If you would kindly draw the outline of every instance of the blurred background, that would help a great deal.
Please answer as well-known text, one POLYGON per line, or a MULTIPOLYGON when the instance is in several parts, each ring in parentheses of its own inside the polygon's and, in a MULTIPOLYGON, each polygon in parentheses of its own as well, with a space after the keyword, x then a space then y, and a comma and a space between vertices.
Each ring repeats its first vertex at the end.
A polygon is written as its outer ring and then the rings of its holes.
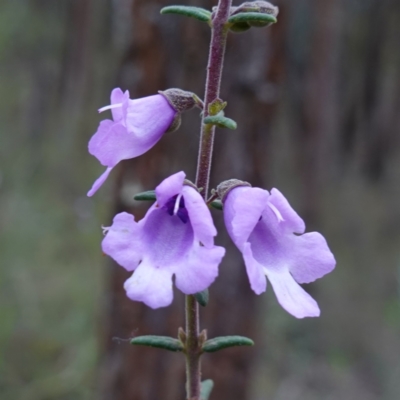
MULTIPOLYGON (((147 155, 122 163, 93 199, 85 194, 104 168, 87 153, 87 143, 101 119, 96 110, 109 103, 110 90, 117 86, 130 90, 131 97, 145 96, 173 86, 203 94, 210 29, 203 23, 178 16, 159 16, 159 8, 173 3, 167 0, 1 0, 0 5, 0 379, 0 398, 6 400, 184 400, 184 357, 153 349, 132 348, 124 339, 143 334, 174 335, 183 322, 182 294, 176 292, 173 306, 155 311, 127 300, 121 287, 128 274, 100 253, 101 225, 107 226, 116 212, 129 209, 139 219, 149 206, 132 201, 135 193, 153 188, 168 175, 183 169, 194 180, 199 134, 199 116, 196 110, 186 114, 180 131, 166 135, 147 155)), ((237 131, 217 131, 212 188, 222 180, 235 177, 269 189, 277 186, 306 221, 308 229, 323 233, 338 261, 336 271, 305 288, 317 299, 323 313, 319 319, 296 320, 277 305, 272 289, 257 297, 250 290, 241 257, 225 233, 220 212, 212 211, 219 229, 217 243, 228 248, 218 281, 211 287, 211 302, 202 312, 202 324, 211 336, 240 333, 256 340, 256 347, 232 349, 204 357, 203 376, 217 383, 210 399, 251 400, 391 400, 400 398, 400 2, 396 0, 276 0, 280 10, 278 25, 230 35, 221 95, 229 104, 225 113, 239 122, 237 131)), ((217 1, 187 0, 181 3, 211 8, 217 1)))

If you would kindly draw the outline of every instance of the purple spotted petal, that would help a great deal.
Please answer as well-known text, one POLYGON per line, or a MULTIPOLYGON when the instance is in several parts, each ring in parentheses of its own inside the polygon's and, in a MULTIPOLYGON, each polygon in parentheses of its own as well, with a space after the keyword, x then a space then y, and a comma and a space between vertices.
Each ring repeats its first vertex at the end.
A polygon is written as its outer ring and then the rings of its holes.
POLYGON ((320 234, 315 232, 297 236, 293 233, 304 232, 304 223, 280 192, 274 188, 271 192, 271 196, 252 202, 255 206, 253 213, 246 208, 250 208, 249 199, 253 199, 261 189, 248 187, 247 191, 239 187, 232 190, 228 195, 224 204, 224 217, 228 232, 237 246, 242 251, 251 286, 255 293, 259 294, 266 290, 266 282, 262 280, 262 275, 266 275, 271 282, 279 302, 288 312, 298 318, 318 316, 319 312, 317 304, 298 284, 313 281, 332 271, 335 265, 335 260, 327 245, 325 240, 320 234), (259 217, 255 223, 255 216, 259 217), (241 199, 245 195, 247 199, 241 199))

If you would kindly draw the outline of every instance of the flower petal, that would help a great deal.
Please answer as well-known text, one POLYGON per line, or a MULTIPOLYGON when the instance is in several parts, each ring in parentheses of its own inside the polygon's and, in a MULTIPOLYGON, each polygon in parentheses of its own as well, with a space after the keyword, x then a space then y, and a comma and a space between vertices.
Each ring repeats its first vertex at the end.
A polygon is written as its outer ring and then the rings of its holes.
MULTIPOLYGON (((123 92, 120 88, 116 88, 112 90, 111 95, 111 105, 118 104, 124 104, 128 102, 129 100, 129 91, 127 91, 123 92)), ((111 110, 114 122, 120 122, 124 120, 124 108, 127 108, 122 106, 117 108, 112 108, 111 110)))
POLYGON ((217 246, 210 248, 200 246, 198 242, 194 242, 192 249, 187 254, 185 258, 182 262, 175 266, 174 270, 176 277, 175 284, 184 294, 193 294, 204 290, 210 286, 218 275, 218 267, 225 253, 225 249, 221 247, 217 246))
POLYGON ((142 258, 141 241, 141 230, 138 224, 134 220, 134 216, 125 212, 123 212, 118 214, 114 217, 112 226, 107 229, 107 233, 102 242, 102 249, 104 253, 110 256, 120 265, 129 271, 133 271, 138 265, 142 258))
POLYGON ((157 199, 157 202, 160 207, 163 207, 170 198, 178 194, 182 191, 184 179, 185 179, 186 175, 183 171, 174 174, 165 179, 156 187, 155 191, 157 199))
POLYGON ((143 260, 131 277, 125 282, 124 287, 127 293, 127 295, 131 300, 144 302, 145 304, 154 309, 170 305, 173 299, 172 278, 172 272, 167 268, 160 268, 151 264, 150 262, 143 260))
POLYGON ((151 138, 144 140, 141 138, 139 139, 127 131, 126 127, 120 123, 115 123, 110 120, 105 120, 100 123, 97 131, 92 137, 89 142, 89 153, 95 156, 100 162, 102 164, 109 167, 113 167, 122 160, 136 157, 144 153, 153 146, 151 138))
POLYGON ((113 168, 112 167, 108 167, 104 173, 96 180, 92 186, 92 188, 88 191, 87 196, 89 197, 93 196, 106 180, 110 173, 113 168))
POLYGON ((281 306, 288 312, 297 318, 312 317, 317 317, 321 314, 318 305, 314 299, 300 286, 295 281, 286 268, 282 268, 278 270, 266 270, 266 274, 272 285, 276 296, 281 306))
POLYGON ((305 233, 305 223, 296 212, 292 208, 287 200, 279 190, 274 187, 271 191, 271 195, 269 198, 269 202, 279 211, 283 218, 283 221, 281 221, 280 225, 286 232, 295 233, 305 233))
POLYGON ((258 188, 240 186, 230 190, 224 203, 224 218, 227 229, 230 236, 238 248, 242 250, 245 243, 248 239, 251 233, 258 222, 263 211, 267 205, 269 195, 268 191, 258 188))
POLYGON ((330 272, 335 268, 336 261, 328 246, 326 241, 322 235, 316 232, 312 232, 297 236, 293 236, 289 256, 291 259, 289 269, 295 280, 299 283, 310 283, 330 272))
POLYGON ((161 208, 154 208, 152 211, 147 213, 144 221, 140 224, 143 234, 141 239, 143 246, 144 256, 151 261, 151 263, 161 268, 166 266, 171 267, 181 262, 191 248, 193 243, 194 237, 193 230, 190 223, 185 223, 176 215, 169 215, 167 211, 161 208))
POLYGON ((245 262, 247 273, 250 283, 251 289, 258 295, 266 291, 267 285, 267 280, 265 274, 263 265, 262 265, 254 259, 250 243, 247 242, 243 248, 243 257, 245 262))
POLYGON ((162 135, 166 132, 171 125, 177 112, 173 109, 164 96, 159 94, 150 96, 133 100, 129 100, 129 105, 126 112, 126 118, 125 123, 128 131, 133 133, 136 137, 141 138, 148 137, 157 138, 154 144, 159 140, 162 135))
POLYGON ((185 208, 187 209, 190 221, 196 238, 206 247, 213 247, 214 243, 214 237, 218 233, 214 225, 210 211, 204 200, 197 190, 192 187, 185 185, 182 190, 185 203, 185 208))

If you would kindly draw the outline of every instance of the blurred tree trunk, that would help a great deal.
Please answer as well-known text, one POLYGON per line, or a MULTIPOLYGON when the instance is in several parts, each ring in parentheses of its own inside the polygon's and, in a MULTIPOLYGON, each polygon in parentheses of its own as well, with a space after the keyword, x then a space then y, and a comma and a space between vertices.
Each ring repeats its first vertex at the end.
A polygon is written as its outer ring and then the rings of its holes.
MULTIPOLYGON (((214 188, 221 180, 235 177, 251 181, 254 185, 262 185, 265 178, 266 160, 269 137, 269 122, 274 115, 282 76, 283 22, 269 30, 255 30, 242 35, 230 35, 222 92, 223 98, 228 100, 227 114, 237 120, 240 129, 234 132, 218 131, 211 184, 214 188)), ((129 301, 124 294, 123 282, 129 276, 122 268, 110 263, 108 294, 105 313, 104 357, 100 391, 102 399, 123 400, 171 400, 184 399, 184 358, 180 355, 147 348, 131 348, 127 343, 119 344, 111 340, 114 336, 126 338, 133 335, 154 334, 175 336, 179 326, 183 326, 183 296, 176 291, 173 306, 159 310, 153 310, 141 304, 129 301)), ((133 4, 133 39, 122 64, 118 83, 125 88, 129 88, 132 98, 154 94, 158 90, 170 87, 179 87, 203 95, 210 29, 204 24, 177 16, 159 16, 159 9, 167 4, 162 1, 136 0, 133 4)), ((219 234, 217 242, 227 248, 227 254, 220 270, 220 277, 210 290, 211 302, 201 313, 201 326, 208 329, 209 337, 231 334, 245 335, 258 340, 257 350, 237 348, 204 357, 203 378, 213 378, 216 384, 211 399, 248 400, 252 369, 256 361, 256 352, 261 353, 262 342, 257 333, 260 324, 257 319, 256 297, 250 290, 242 259, 238 251, 233 247, 224 231, 221 212, 214 214, 219 234)), ((141 219, 149 206, 131 201, 135 192, 154 188, 162 179, 179 170, 184 170, 190 180, 194 180, 198 146, 200 120, 197 111, 184 115, 184 121, 179 131, 165 136, 152 150, 142 157, 121 163, 115 189, 115 212, 127 210, 135 214, 137 220, 141 219)), ((216 4, 203 2, 202 6, 210 8, 216 4)))
POLYGON ((339 42, 342 19, 341 9, 337 0, 313 0, 309 6, 310 20, 305 31, 308 31, 308 44, 301 49, 305 53, 302 64, 301 76, 297 74, 297 82, 293 82, 296 86, 300 86, 300 90, 293 99, 294 103, 296 119, 295 124, 297 132, 297 152, 299 172, 303 185, 306 198, 303 216, 310 223, 314 223, 320 214, 321 202, 319 198, 325 182, 332 170, 338 123, 338 103, 337 98, 338 78, 339 42))

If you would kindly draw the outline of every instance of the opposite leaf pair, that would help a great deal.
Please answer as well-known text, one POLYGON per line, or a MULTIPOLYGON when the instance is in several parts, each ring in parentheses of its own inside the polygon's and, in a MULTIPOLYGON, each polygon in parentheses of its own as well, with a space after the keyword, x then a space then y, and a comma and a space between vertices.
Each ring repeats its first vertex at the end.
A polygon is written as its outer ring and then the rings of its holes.
MULTIPOLYGON (((157 200, 141 221, 135 223, 133 215, 121 213, 116 216, 111 227, 104 229, 107 233, 102 244, 103 251, 129 271, 136 271, 125 283, 125 289, 129 298, 143 302, 153 308, 168 306, 173 299, 172 278, 174 274, 176 286, 185 294, 193 294, 208 288, 218 275, 218 266, 225 253, 225 249, 214 245, 214 238, 217 233, 208 207, 196 189, 190 184, 185 184, 185 173, 179 172, 164 180, 155 190, 157 200)), ((250 187, 244 182, 237 181, 234 185, 220 185, 218 190, 224 205, 224 217, 227 231, 243 256, 251 286, 255 293, 260 294, 266 290, 266 276, 270 281, 281 306, 297 318, 318 316, 320 312, 317 303, 297 284, 311 282, 331 271, 336 263, 323 237, 317 232, 304 234, 305 224, 277 189, 272 189, 271 193, 263 189, 250 187)))

